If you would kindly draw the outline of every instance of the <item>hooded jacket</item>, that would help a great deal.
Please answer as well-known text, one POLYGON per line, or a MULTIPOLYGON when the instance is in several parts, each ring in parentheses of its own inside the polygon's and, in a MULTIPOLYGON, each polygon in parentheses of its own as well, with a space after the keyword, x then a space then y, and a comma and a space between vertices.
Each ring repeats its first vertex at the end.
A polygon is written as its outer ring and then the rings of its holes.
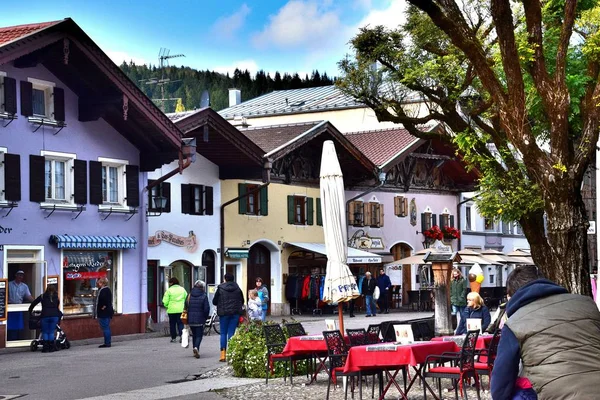
POLYGON ((217 313, 219 316, 232 315, 241 315, 244 302, 243 294, 237 283, 232 281, 230 282, 225 282, 219 285, 213 299, 213 305, 217 305, 217 313))
POLYGON ((466 319, 481 319, 481 331, 485 331, 489 325, 491 320, 490 314, 488 308, 484 305, 480 306, 482 307, 476 309, 470 307, 466 307, 461 315, 460 322, 456 331, 457 335, 467 334, 466 323, 466 319))
POLYGON ((530 380, 540 399, 597 399, 600 379, 600 312, 591 298, 574 294, 569 294, 566 289, 548 280, 540 279, 529 283, 518 290, 508 303, 506 312, 509 318, 503 328, 491 380, 491 391, 493 400, 511 399, 519 371, 519 360, 523 361, 523 375, 530 380))
POLYGON ((188 319, 188 325, 192 326, 196 326, 203 325, 209 317, 210 309, 208 298, 206 292, 197 287, 194 287, 191 292, 187 303, 188 319))
POLYGON ((187 292, 184 288, 177 284, 172 284, 165 293, 162 300, 164 305, 167 309, 167 314, 179 314, 183 312, 184 307, 187 296, 187 292))

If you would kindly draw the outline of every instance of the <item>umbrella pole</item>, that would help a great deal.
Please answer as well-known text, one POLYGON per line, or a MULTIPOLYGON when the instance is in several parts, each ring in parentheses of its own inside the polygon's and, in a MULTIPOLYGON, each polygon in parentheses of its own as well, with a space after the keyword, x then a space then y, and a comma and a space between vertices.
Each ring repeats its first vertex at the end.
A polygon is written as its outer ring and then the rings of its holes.
POLYGON ((338 309, 339 329, 342 334, 343 336, 344 334, 344 325, 343 310, 343 306, 342 302, 339 302, 338 305, 338 309))

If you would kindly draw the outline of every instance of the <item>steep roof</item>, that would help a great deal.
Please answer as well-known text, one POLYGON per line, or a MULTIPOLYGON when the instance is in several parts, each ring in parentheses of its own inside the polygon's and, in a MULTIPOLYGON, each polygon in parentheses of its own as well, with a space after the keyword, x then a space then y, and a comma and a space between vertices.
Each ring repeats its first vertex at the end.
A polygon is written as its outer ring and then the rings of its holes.
POLYGON ((268 153, 287 144, 301 135, 306 133, 316 126, 323 122, 321 121, 317 121, 315 122, 299 123, 295 124, 275 125, 263 127, 240 129, 241 132, 267 153, 268 153))
POLYGON ((401 127, 394 127, 394 128, 354 132, 346 133, 345 136, 364 154, 376 165, 381 168, 385 166, 400 155, 404 153, 408 154, 409 151, 424 142, 423 140, 413 136, 405 129, 401 127))
POLYGON ((63 22, 59 20, 60 21, 55 21, 39 23, 28 24, 6 27, 0 27, 0 45, 6 44, 15 40, 23 38, 29 35, 52 25, 63 22))

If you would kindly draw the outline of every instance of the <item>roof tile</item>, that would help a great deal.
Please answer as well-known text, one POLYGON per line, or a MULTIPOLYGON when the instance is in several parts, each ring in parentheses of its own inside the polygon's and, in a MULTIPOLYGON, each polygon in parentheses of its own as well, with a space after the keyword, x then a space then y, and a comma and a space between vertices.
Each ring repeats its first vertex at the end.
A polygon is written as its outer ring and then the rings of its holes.
POLYGON ((276 125, 261 127, 244 129, 240 129, 241 132, 267 153, 287 143, 318 125, 322 121, 315 121, 317 122, 300 123, 296 124, 276 125))
POLYGON ((51 21, 49 22, 37 23, 5 27, 0 28, 0 46, 5 44, 29 35, 37 31, 62 21, 51 21))
POLYGON ((355 132, 345 133, 346 138, 354 145, 372 162, 379 167, 381 167, 417 141, 418 139, 410 134, 407 130, 401 127, 377 130, 355 132))

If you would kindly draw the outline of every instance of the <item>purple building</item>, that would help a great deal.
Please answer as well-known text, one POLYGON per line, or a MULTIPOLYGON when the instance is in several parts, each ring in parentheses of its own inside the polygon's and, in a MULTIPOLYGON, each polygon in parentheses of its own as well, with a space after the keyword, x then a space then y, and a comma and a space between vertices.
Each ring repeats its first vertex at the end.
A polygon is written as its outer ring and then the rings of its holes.
POLYGON ((113 335, 143 332, 147 313, 146 291, 147 209, 147 173, 178 158, 182 161, 180 131, 121 71, 71 19, 53 22, 0 28, 0 301, 5 300, 0 306, 0 348, 27 345, 36 333, 28 327, 30 297, 22 284, 11 283, 19 270, 25 274, 23 280, 34 298, 44 292, 47 282, 57 283, 65 319, 61 324, 71 339, 101 337, 101 332, 92 315, 97 278, 107 277, 112 290, 115 313, 112 323, 113 335))

